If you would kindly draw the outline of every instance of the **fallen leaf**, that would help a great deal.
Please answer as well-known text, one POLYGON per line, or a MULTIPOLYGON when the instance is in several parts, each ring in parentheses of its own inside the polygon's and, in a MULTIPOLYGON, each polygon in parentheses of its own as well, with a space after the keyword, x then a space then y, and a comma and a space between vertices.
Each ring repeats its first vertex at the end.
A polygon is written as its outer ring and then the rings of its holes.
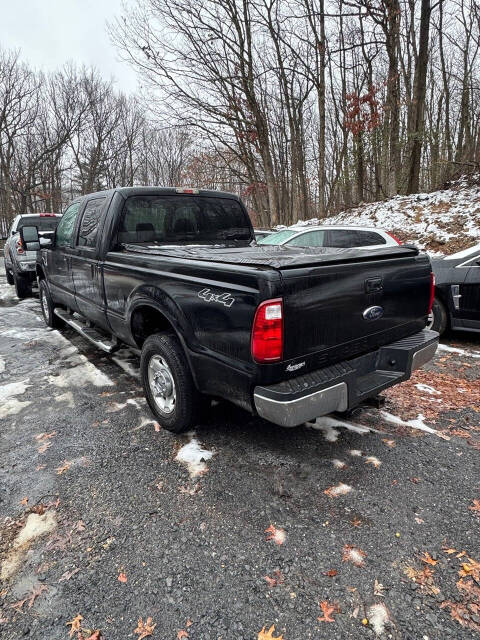
POLYGON ((320 602, 320 607, 323 613, 323 616, 317 618, 318 621, 323 622, 335 622, 334 618, 330 616, 336 611, 337 607, 335 605, 331 605, 325 600, 320 602))
POLYGON ((27 506, 29 498, 28 497, 24 497, 20 502, 19 504, 24 505, 22 506, 27 506))
POLYGON ((49 433, 41 433, 36 435, 35 438, 38 441, 44 441, 50 439, 54 436, 56 435, 56 431, 53 431, 49 433))
POLYGON ((33 605, 35 601, 35 599, 41 595, 44 592, 48 590, 48 586, 44 584, 39 584, 36 588, 32 589, 32 591, 28 599, 28 608, 30 609, 33 605))
POLYGON ((186 627, 188 628, 193 624, 192 620, 188 619, 187 619, 186 623, 186 627))
POLYGON ((362 550, 352 545, 344 545, 343 550, 343 556, 342 558, 344 562, 352 562, 355 566, 360 567, 364 566, 364 558, 366 557, 366 553, 362 550))
POLYGON ((161 430, 161 429, 160 425, 156 422, 154 422, 154 431, 156 432, 160 432, 161 430))
POLYGON ((275 629, 274 625, 272 625, 267 632, 263 626, 262 630, 258 633, 257 640, 283 640, 283 635, 277 636, 273 636, 273 631, 274 633, 275 629))
POLYGON ((480 500, 478 499, 474 499, 472 505, 468 507, 469 509, 470 510, 476 513, 480 514, 480 500))
POLYGON ((74 570, 64 572, 60 578, 59 578, 58 582, 61 582, 70 580, 74 575, 80 571, 80 569, 78 568, 72 569, 74 570))
POLYGON ((71 464, 70 462, 65 461, 63 465, 56 468, 55 470, 58 476, 62 474, 70 468, 71 464))
POLYGON ((123 583, 127 583, 127 577, 125 573, 121 571, 117 578, 119 582, 123 583))
POLYGON ((51 446, 51 442, 49 441, 47 441, 38 448, 38 453, 42 454, 46 452, 47 449, 51 446))
POLYGON ((140 616, 137 627, 134 631, 135 634, 139 634, 138 640, 143 640, 145 637, 153 635, 153 632, 156 626, 156 622, 154 625, 152 618, 148 617, 144 623, 140 616))
POLYGON ((282 545, 285 541, 286 537, 286 533, 283 529, 277 528, 273 525, 270 525, 264 532, 270 534, 266 537, 266 541, 274 541, 278 545, 282 545))
POLYGON ((462 569, 458 572, 461 577, 471 576, 478 583, 480 583, 480 563, 473 559, 467 556, 468 562, 467 564, 466 562, 462 563, 462 569))
POLYGON ((428 552, 424 552, 423 555, 419 556, 422 561, 423 562, 430 565, 434 566, 436 565, 438 561, 433 559, 429 553, 428 552))
POLYGON ((360 527, 362 523, 362 520, 356 516, 351 520, 352 527, 360 527))
POLYGON ((188 638, 189 636, 188 632, 183 629, 181 630, 179 630, 177 634, 177 640, 182 640, 182 638, 188 638))
POLYGON ((457 550, 453 548, 443 548, 444 552, 450 555, 457 552, 457 550))
POLYGON ((370 464, 374 466, 376 468, 380 467, 382 463, 379 459, 374 456, 369 456, 365 458, 365 462, 366 464, 370 464))
POLYGON ((73 637, 74 633, 80 631, 81 627, 81 622, 83 619, 83 615, 82 617, 79 613, 74 619, 66 623, 67 626, 71 626, 71 627, 69 634, 69 638, 73 637))
POLYGON ((27 598, 22 599, 24 600, 20 600, 10 605, 10 608, 14 609, 20 612, 22 609, 24 605, 27 600, 27 598))
POLYGON ((416 515, 415 520, 417 523, 418 524, 423 524, 424 522, 425 521, 421 518, 417 516, 416 515))
POLYGON ((35 470, 38 471, 45 469, 47 465, 45 464, 41 464, 37 465, 37 466, 35 470))
POLYGON ((385 588, 383 584, 381 583, 375 578, 374 587, 374 595, 376 595, 382 597, 385 595, 385 588))
POLYGON ((392 448, 394 448, 396 445, 396 441, 392 439, 386 439, 386 438, 381 441, 385 443, 387 447, 392 448))
POLYGON ((94 632, 83 640, 101 640, 101 631, 97 629, 98 630, 92 631, 94 632))
POLYGON ((325 575, 328 577, 333 577, 337 575, 338 573, 338 571, 334 569, 331 569, 331 570, 324 572, 324 576, 325 575))

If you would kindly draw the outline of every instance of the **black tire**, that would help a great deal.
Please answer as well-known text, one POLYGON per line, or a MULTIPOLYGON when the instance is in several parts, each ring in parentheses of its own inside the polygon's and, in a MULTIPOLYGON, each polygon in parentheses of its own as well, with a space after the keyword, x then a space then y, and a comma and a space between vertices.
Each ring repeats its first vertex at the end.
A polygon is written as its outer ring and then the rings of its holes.
POLYGON ((5 270, 7 283, 10 285, 13 285, 14 283, 14 279, 12 273, 10 272, 5 263, 5 270))
POLYGON ((24 299, 32 294, 31 283, 28 277, 23 276, 18 274, 14 272, 13 277, 15 288, 16 295, 20 299, 24 299))
POLYGON ((445 332, 448 326, 448 317, 446 309, 443 303, 439 298, 435 297, 433 304, 432 311, 432 315, 427 326, 441 335, 445 332))
POLYGON ((163 333, 149 336, 143 346, 141 355, 140 368, 142 381, 146 398, 151 409, 162 427, 174 433, 180 433, 191 428, 198 419, 201 405, 201 396, 195 386, 193 379, 186 357, 179 341, 174 335, 163 333), (168 366, 162 370, 167 372, 167 377, 160 371, 161 378, 160 383, 167 379, 167 386, 173 378, 174 387, 169 399, 174 406, 168 411, 163 411, 158 403, 162 403, 162 396, 158 395, 156 401, 152 388, 151 377, 156 375, 149 365, 157 364, 161 360, 168 366), (149 367, 151 372, 149 377, 149 367))
POLYGON ((46 281, 42 279, 39 283, 39 294, 42 313, 46 325, 52 328, 60 328, 64 324, 60 318, 54 314, 54 305, 46 281))

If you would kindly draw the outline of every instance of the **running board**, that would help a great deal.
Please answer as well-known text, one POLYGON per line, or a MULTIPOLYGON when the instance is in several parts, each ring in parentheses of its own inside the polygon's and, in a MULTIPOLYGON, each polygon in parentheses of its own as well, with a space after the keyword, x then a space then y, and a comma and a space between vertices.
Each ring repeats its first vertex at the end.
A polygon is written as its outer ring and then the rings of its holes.
POLYGON ((78 318, 73 316, 63 309, 55 306, 54 311, 55 315, 100 349, 107 353, 111 353, 119 349, 120 345, 118 341, 114 339, 108 341, 108 337, 93 328, 88 326, 87 323, 78 318))

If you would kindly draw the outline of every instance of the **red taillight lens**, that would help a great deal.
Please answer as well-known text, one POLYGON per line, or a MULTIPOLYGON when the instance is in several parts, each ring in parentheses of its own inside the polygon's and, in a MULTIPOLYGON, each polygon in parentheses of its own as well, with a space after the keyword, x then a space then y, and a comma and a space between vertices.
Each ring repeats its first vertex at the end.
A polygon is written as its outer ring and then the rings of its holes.
POLYGON ((428 314, 430 314, 432 310, 435 294, 435 277, 433 272, 431 272, 430 277, 430 294, 428 310, 428 314))
POLYGON ((56 214, 52 213, 40 213, 39 216, 42 217, 56 217, 56 214))
POLYGON ((283 303, 282 299, 273 299, 261 303, 258 307, 256 312, 252 330, 251 347, 252 358, 259 363, 271 362, 281 360, 283 353, 283 303))
POLYGON ((19 238, 16 242, 16 250, 18 254, 23 254, 24 252, 23 244, 21 238, 19 238))
POLYGON ((401 245, 402 243, 395 235, 388 231, 386 233, 397 242, 398 245, 401 245))

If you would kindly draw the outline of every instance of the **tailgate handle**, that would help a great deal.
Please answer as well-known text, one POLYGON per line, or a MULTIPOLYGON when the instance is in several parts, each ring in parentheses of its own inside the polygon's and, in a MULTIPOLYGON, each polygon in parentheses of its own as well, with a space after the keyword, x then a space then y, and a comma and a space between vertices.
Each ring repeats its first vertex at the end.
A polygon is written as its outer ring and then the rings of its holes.
POLYGON ((371 293, 378 292, 383 290, 383 281, 381 277, 377 277, 373 278, 370 278, 365 280, 365 292, 367 293, 371 293))

